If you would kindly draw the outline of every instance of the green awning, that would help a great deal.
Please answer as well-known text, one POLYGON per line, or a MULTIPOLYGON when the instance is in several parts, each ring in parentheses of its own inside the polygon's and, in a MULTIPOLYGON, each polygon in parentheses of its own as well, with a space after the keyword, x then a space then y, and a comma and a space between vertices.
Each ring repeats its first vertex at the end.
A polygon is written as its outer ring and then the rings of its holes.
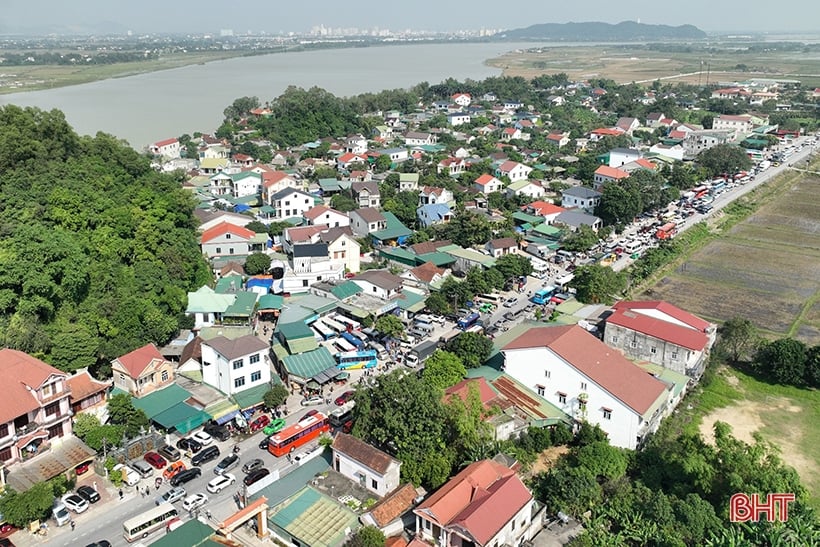
POLYGON ((201 547, 209 547, 212 545, 221 545, 215 542, 212 542, 209 538, 215 534, 214 529, 197 519, 193 519, 186 522, 176 529, 166 534, 162 535, 155 541, 151 543, 152 546, 165 547, 178 547, 182 546, 201 547))
POLYGON ((275 209, 275 208, 269 205, 264 205, 259 209, 261 213, 270 214, 274 214, 276 210, 275 209))
POLYGON ((232 398, 238 407, 243 410, 254 407, 260 404, 263 400, 265 393, 271 389, 271 386, 267 384, 262 384, 242 391, 233 395, 232 398))
POLYGON ((136 398, 132 397, 132 403, 134 407, 144 411, 149 420, 154 420, 155 417, 190 398, 191 394, 186 390, 176 384, 172 384, 167 387, 140 398, 136 398))
POLYGON ((183 434, 201 425, 210 419, 210 415, 185 403, 180 403, 153 417, 152 420, 165 429, 175 429, 183 434))
POLYGON ((261 296, 258 301, 258 309, 261 310, 282 310, 284 303, 284 298, 280 295, 267 294, 261 296))

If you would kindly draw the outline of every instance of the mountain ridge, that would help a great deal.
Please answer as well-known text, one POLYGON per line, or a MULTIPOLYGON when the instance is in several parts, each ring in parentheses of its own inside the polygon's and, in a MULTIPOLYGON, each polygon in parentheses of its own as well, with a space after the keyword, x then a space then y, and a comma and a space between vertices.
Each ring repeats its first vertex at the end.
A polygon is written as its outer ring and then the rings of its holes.
POLYGON ((689 24, 676 26, 653 24, 646 24, 633 21, 623 21, 616 24, 596 22, 545 23, 532 25, 528 27, 508 30, 496 34, 492 38, 504 40, 539 40, 587 42, 622 41, 626 42, 668 39, 679 40, 693 40, 706 38, 707 34, 699 28, 689 24))

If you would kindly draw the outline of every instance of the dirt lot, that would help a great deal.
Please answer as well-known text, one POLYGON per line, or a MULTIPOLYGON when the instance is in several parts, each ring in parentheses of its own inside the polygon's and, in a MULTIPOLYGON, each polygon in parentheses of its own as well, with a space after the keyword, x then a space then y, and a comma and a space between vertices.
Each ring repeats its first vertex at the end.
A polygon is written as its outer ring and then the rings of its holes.
POLYGON ((569 448, 566 446, 560 446, 558 447, 552 447, 542 452, 532 467, 529 473, 530 476, 534 476, 542 472, 550 470, 561 456, 569 452, 569 448))
POLYGON ((750 319, 763 333, 773 337, 791 335, 811 345, 820 344, 820 223, 820 209, 816 205, 816 197, 820 191, 820 177, 806 176, 743 222, 736 225, 723 236, 695 253, 675 271, 660 281, 644 298, 668 300, 682 308, 713 321, 722 321, 736 316, 750 319))

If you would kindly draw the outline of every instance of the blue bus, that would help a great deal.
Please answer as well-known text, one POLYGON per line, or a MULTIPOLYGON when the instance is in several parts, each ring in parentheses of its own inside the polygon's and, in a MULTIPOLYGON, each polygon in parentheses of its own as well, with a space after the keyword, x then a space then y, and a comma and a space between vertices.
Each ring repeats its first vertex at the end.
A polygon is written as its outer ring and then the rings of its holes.
POLYGON ((457 321, 457 325, 459 329, 464 330, 468 329, 469 327, 473 325, 479 320, 480 316, 478 313, 472 313, 462 318, 457 321))
POLYGON ((377 352, 374 350, 364 350, 358 351, 345 352, 337 354, 337 365, 340 370, 366 369, 377 367, 377 352))
POLYGON ((358 350, 364 348, 364 342, 357 337, 348 332, 343 332, 339 335, 351 344, 358 350))
POLYGON ((556 290, 555 286, 550 285, 538 291, 531 297, 530 301, 534 303, 539 305, 543 305, 549 302, 553 294, 556 290))

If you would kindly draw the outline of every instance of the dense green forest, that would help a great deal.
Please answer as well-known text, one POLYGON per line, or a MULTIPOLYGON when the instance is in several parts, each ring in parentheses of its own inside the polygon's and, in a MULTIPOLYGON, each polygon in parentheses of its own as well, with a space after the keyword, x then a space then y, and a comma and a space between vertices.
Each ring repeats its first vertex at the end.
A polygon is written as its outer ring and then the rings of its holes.
POLYGON ((186 303, 186 292, 208 281, 210 275, 198 247, 192 200, 172 177, 151 170, 149 160, 108 134, 78 137, 61 112, 7 106, 0 109, 0 334, 2 345, 30 353, 63 370, 99 365, 148 342, 165 343, 178 331, 186 303))

